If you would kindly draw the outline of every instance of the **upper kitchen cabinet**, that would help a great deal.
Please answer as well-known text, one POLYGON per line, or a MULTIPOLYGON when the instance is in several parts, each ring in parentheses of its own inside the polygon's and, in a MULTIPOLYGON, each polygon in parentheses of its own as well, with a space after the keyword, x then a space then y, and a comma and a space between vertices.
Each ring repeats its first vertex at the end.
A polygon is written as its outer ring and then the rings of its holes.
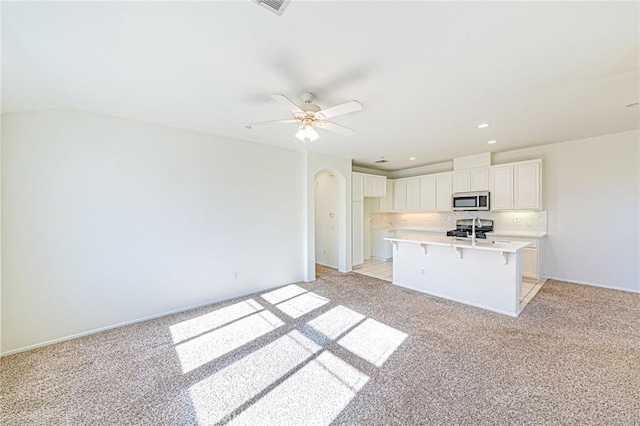
POLYGON ((352 201, 363 201, 363 197, 384 197, 386 194, 386 177, 359 173, 352 173, 352 201))
POLYGON ((390 212, 394 211, 394 196, 393 198, 394 190, 394 182, 388 179, 385 183, 386 188, 386 192, 385 196, 379 199, 379 212, 390 212))
POLYGON ((541 210, 541 160, 523 162, 514 164, 514 208, 518 210, 541 210))
POLYGON ((407 180, 403 179, 394 181, 393 200, 393 210, 397 212, 403 212, 407 211, 407 180))
POLYGON ((448 172, 438 174, 428 175, 420 177, 420 211, 452 211, 451 203, 452 193, 452 174, 448 172))
POLYGON ((435 211, 437 202, 436 201, 436 175, 427 175, 420 178, 420 206, 421 210, 426 211, 435 211))
POLYGON ((490 168, 490 210, 509 210, 513 209, 513 165, 504 165, 502 166, 494 166, 490 168))
POLYGON ((541 210, 541 160, 533 160, 490 167, 490 182, 491 210, 541 210))
POLYGON ((452 192, 453 187, 452 183, 453 179, 453 173, 441 173, 436 175, 436 211, 447 212, 452 210, 452 192))
POLYGON ((394 211, 401 212, 411 212, 420 211, 420 178, 408 178, 394 181, 394 211))
POLYGON ((364 180, 364 197, 384 197, 386 194, 386 177, 383 176, 365 175, 364 180))
POLYGON ((420 178, 413 178, 407 180, 407 211, 410 212, 420 211, 420 178))
POLYGON ((485 191, 489 190, 489 168, 478 168, 480 169, 463 170, 454 172, 453 177, 453 192, 485 191))

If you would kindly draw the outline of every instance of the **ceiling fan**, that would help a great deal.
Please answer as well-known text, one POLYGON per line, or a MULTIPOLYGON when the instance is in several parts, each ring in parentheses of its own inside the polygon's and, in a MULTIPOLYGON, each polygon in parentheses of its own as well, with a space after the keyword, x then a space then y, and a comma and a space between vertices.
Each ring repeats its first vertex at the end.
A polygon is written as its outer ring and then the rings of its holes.
POLYGON ((328 119, 337 116, 361 110, 362 106, 359 102, 354 100, 322 110, 319 106, 312 103, 315 95, 311 93, 304 93, 302 96, 303 104, 299 106, 285 96, 280 94, 271 95, 272 99, 288 108, 294 115, 293 119, 249 123, 246 127, 249 128, 260 125, 287 123, 300 123, 299 131, 294 135, 298 139, 304 142, 309 142, 318 139, 319 135, 314 127, 342 134, 348 136, 355 134, 355 130, 326 120, 328 119))

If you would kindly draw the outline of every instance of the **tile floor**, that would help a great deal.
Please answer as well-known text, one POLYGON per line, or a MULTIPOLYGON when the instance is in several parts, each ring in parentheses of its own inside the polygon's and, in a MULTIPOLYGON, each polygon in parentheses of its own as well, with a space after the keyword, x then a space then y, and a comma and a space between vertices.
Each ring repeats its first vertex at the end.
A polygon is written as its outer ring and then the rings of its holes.
MULTIPOLYGON (((362 267, 352 270, 357 273, 391 282, 392 278, 393 263, 373 259, 365 260, 362 267)), ((520 310, 522 310, 537 293, 544 283, 538 283, 523 281, 520 302, 520 310)))
POLYGON ((365 260, 363 265, 361 268, 355 269, 353 271, 360 274, 365 275, 372 277, 381 279, 387 281, 392 281, 392 277, 393 263, 373 259, 365 260))

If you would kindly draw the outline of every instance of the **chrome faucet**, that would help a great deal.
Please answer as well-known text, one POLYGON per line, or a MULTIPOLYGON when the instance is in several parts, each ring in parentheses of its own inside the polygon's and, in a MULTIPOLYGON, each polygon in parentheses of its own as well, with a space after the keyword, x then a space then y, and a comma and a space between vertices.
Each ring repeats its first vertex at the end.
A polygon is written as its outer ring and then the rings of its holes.
POLYGON ((482 224, 481 220, 477 217, 474 216, 472 220, 472 246, 474 246, 475 248, 476 242, 476 219, 478 222, 478 226, 480 227, 483 225, 482 224))

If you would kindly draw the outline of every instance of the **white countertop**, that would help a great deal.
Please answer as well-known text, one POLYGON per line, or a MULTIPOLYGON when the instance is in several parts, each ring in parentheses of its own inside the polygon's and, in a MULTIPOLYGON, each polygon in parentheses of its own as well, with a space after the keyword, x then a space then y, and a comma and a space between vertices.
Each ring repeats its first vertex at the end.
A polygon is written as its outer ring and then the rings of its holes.
POLYGON ((512 237, 535 238, 542 238, 547 236, 547 232, 538 231, 532 230, 520 231, 522 230, 496 230, 485 233, 489 236, 505 236, 512 237))
MULTIPOLYGON (((538 238, 543 238, 547 236, 547 232, 543 231, 527 230, 505 230, 499 229, 494 231, 486 232, 487 236, 505 237, 538 238)), ((456 227, 455 226, 444 229, 443 228, 421 229, 373 229, 376 230, 380 230, 392 232, 397 232, 401 231, 408 232, 442 233, 443 234, 456 227)))
POLYGON ((485 241, 478 239, 474 247, 471 240, 466 240, 456 239, 453 237, 418 234, 410 234, 394 237, 384 238, 385 240, 395 242, 402 242, 422 244, 432 245, 449 246, 456 248, 461 248, 478 250, 503 252, 510 253, 514 253, 530 245, 530 242, 501 242, 485 241))

